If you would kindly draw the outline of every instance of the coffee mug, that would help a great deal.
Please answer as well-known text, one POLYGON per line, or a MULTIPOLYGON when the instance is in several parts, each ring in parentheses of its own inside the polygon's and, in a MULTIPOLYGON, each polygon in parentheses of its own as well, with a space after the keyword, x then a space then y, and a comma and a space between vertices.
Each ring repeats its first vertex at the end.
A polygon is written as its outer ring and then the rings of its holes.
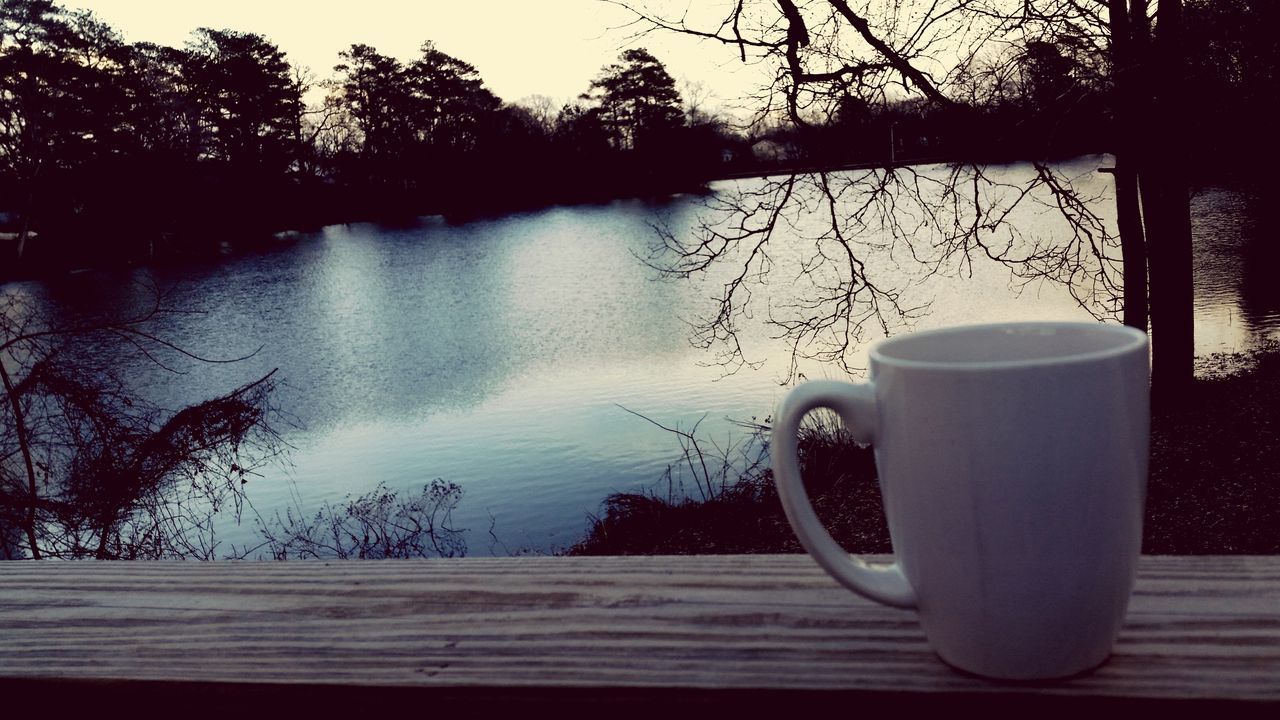
POLYGON ((776 415, 771 448, 774 474, 786 515, 805 549, 837 580, 862 596, 893 606, 915 609, 931 646, 947 665, 985 677, 1022 680, 1067 677, 1092 669, 1106 660, 1125 617, 1141 545, 1149 444, 1149 358, 1147 334, 1128 327, 1088 323, 1039 322, 969 326, 914 333, 885 340, 870 350, 869 382, 812 381, 799 385, 783 399, 776 415), (798 465, 797 438, 803 416, 818 407, 834 410, 857 441, 872 444, 895 557, 892 565, 871 565, 846 553, 823 528, 806 496, 798 465))

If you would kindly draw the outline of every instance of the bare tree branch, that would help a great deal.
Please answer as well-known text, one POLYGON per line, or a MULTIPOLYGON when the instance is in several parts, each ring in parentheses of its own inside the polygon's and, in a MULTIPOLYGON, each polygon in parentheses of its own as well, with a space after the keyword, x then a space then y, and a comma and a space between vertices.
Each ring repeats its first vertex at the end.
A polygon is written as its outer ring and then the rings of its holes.
MULTIPOLYGON (((874 334, 889 334, 911 326, 929 307, 911 291, 931 274, 972 273, 975 261, 984 260, 1007 268, 1016 287, 1047 280, 1065 286, 1079 305, 1097 317, 1114 317, 1123 303, 1120 246, 1110 220, 1097 210, 1110 197, 1082 186, 1043 161, 1018 175, 1005 168, 958 162, 950 165, 900 166, 788 175, 760 181, 738 181, 709 198, 691 231, 661 227, 645 261, 665 278, 713 277, 721 286, 712 312, 691 322, 694 345, 715 351, 714 361, 730 372, 760 365, 741 334, 747 320, 759 317, 790 350, 786 381, 795 377, 805 359, 834 363, 848 372, 859 347, 874 334), (906 274, 886 267, 886 258, 909 259, 919 267, 906 274), (1025 219, 1044 213, 1057 219, 1051 229, 1038 230, 1025 219), (762 290, 769 278, 786 290, 769 298, 762 290)), ((1030 47, 1050 47, 1083 78, 1102 83, 1108 71, 1098 56, 1106 42, 1106 3, 1088 0, 924 0, 912 4, 885 0, 777 0, 753 3, 740 0, 722 5, 717 23, 697 28, 687 15, 668 19, 630 3, 616 3, 633 11, 639 31, 681 32, 735 47, 741 59, 773 63, 775 80, 755 97, 773 112, 787 116, 801 139, 831 130, 838 114, 845 105, 905 113, 918 106, 960 120, 976 118, 979 108, 1018 101, 1035 89, 1030 47)), ((1042 89, 1051 102, 1071 103, 1061 86, 1042 89)))

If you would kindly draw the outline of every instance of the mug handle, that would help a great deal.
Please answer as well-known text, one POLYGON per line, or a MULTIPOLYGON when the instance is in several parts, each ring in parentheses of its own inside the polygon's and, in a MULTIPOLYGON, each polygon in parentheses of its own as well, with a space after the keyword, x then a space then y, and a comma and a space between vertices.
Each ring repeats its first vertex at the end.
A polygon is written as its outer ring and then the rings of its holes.
POLYGON ((775 482, 787 517, 802 545, 827 572, 843 585, 864 597, 893 607, 912 608, 917 606, 916 594, 897 561, 887 566, 874 566, 845 552, 821 524, 804 489, 798 459, 798 437, 801 421, 812 410, 822 407, 835 411, 858 442, 872 442, 875 434, 876 408, 873 387, 870 383, 855 384, 828 380, 815 380, 798 385, 784 399, 779 407, 772 433, 771 452, 775 482))

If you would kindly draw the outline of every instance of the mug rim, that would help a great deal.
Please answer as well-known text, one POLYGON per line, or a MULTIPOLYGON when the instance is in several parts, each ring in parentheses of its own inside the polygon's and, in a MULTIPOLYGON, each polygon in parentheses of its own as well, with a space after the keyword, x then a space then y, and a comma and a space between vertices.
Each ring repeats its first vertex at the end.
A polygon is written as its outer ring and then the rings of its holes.
POLYGON ((869 355, 874 362, 897 367, 923 369, 941 369, 961 371, 1000 370, 1068 365, 1096 362, 1126 355, 1148 347, 1149 339, 1147 333, 1125 325, 1111 325, 1098 322, 1063 321, 1014 321, 959 325, 913 332, 884 339, 870 348, 869 355), (922 360, 895 356, 884 352, 899 344, 946 336, 986 332, 994 330, 1037 330, 1066 329, 1115 336, 1121 340, 1113 347, 1074 353, 1021 359, 967 360, 938 359, 922 360))

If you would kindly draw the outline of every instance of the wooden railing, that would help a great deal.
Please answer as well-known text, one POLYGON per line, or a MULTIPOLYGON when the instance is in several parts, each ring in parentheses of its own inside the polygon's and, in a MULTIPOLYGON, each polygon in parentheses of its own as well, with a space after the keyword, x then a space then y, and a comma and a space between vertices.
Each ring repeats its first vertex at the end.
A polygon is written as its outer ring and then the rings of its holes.
POLYGON ((845 703, 850 711, 907 707, 1085 711, 1093 707, 1175 706, 1182 710, 1222 705, 1233 713, 1280 717, 1280 557, 1144 557, 1127 621, 1112 658, 1091 674, 1055 683, 1005 684, 966 676, 946 667, 931 653, 912 613, 878 606, 841 589, 805 555, 617 558, 527 558, 412 561, 273 562, 0 562, 0 698, 8 709, 15 703, 103 708, 109 703, 157 702, 174 712, 280 703, 323 710, 370 708, 370 703, 409 702, 421 712, 484 713, 514 703, 556 704, 612 715, 729 707, 774 713, 815 700, 845 703))

